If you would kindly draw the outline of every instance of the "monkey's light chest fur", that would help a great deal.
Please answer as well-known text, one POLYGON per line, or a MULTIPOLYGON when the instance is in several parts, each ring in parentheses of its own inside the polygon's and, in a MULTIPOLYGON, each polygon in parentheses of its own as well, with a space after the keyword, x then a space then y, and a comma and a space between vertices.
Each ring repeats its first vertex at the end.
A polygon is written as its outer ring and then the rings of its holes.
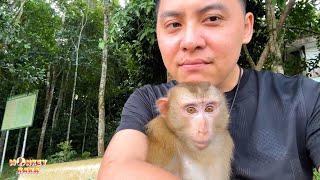
MULTIPOLYGON (((210 141, 209 145, 205 148, 200 150, 190 146, 190 142, 189 144, 185 142, 187 137, 180 137, 174 129, 167 123, 168 119, 159 116, 149 122, 147 126, 147 132, 149 143, 148 150, 147 161, 157 166, 165 169, 183 179, 198 180, 225 180, 229 179, 230 174, 232 154, 234 145, 231 137, 227 129, 227 125, 229 121, 229 117, 224 97, 221 100, 221 104, 223 109, 221 112, 227 114, 222 117, 227 118, 226 122, 223 126, 215 127, 214 136, 210 141)), ((197 86, 197 84, 192 84, 192 86, 197 86)), ((211 87, 213 85, 207 84, 211 87)), ((170 90, 169 95, 170 97, 170 90)))

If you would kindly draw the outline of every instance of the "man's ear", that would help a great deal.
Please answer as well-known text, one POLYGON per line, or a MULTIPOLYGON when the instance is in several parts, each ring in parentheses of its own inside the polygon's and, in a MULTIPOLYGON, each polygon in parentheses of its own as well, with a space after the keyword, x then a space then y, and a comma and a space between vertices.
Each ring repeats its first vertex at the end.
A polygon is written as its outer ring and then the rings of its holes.
POLYGON ((169 105, 169 102, 167 97, 165 97, 158 99, 156 102, 156 104, 159 110, 161 116, 165 118, 167 117, 169 105))
POLYGON ((246 12, 245 19, 245 25, 243 40, 243 44, 247 44, 251 41, 253 33, 254 17, 253 13, 249 12, 247 14, 246 12))

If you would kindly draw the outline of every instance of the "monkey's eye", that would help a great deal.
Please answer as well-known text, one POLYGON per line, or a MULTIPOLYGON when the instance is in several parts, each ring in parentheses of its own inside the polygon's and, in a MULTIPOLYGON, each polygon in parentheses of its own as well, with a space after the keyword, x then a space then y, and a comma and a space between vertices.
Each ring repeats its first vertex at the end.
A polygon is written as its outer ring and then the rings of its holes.
POLYGON ((205 112, 213 112, 214 110, 214 106, 208 106, 205 108, 205 112))
POLYGON ((187 107, 186 110, 189 114, 193 114, 197 112, 196 108, 194 107, 187 107))

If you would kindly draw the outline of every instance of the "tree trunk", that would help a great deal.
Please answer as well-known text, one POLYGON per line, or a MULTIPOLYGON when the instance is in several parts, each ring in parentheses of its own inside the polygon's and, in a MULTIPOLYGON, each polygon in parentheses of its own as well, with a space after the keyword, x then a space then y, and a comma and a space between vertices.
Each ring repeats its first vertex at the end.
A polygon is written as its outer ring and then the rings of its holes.
MULTIPOLYGON (((272 53, 276 56, 275 57, 280 56, 280 60, 281 58, 281 53, 279 47, 279 43, 277 39, 286 19, 293 7, 295 3, 295 0, 289 0, 284 10, 281 14, 280 18, 276 26, 275 25, 276 23, 274 6, 272 4, 272 0, 266 0, 266 7, 267 15, 266 13, 268 27, 270 34, 269 33, 270 36, 265 48, 261 54, 256 66, 255 69, 259 71, 262 69, 262 68, 271 52, 272 53)), ((278 69, 281 70, 281 69, 282 68, 278 69)))
POLYGON ((63 87, 64 83, 65 75, 63 75, 61 82, 59 94, 58 96, 58 100, 54 110, 52 119, 51 134, 49 144, 50 149, 52 146, 52 140, 54 133, 56 125, 57 118, 59 117, 60 107, 62 103, 63 93, 63 87))
POLYGON ((283 73, 283 71, 280 48, 279 47, 279 43, 277 38, 279 34, 277 32, 277 27, 275 13, 275 8, 274 4, 272 4, 271 0, 266 0, 267 16, 267 23, 269 32, 269 36, 271 41, 271 44, 269 53, 273 56, 272 69, 275 72, 283 73))
POLYGON ((68 81, 70 69, 71 69, 71 63, 69 63, 67 72, 63 76, 61 81, 60 90, 58 97, 58 100, 54 110, 53 115, 52 122, 51 135, 49 143, 50 145, 48 146, 52 147, 52 141, 54 134, 55 129, 56 127, 57 119, 59 118, 60 112, 60 108, 61 108, 64 95, 66 86, 67 84, 66 82, 68 81))
POLYGON ((85 116, 86 118, 84 130, 83 140, 82 147, 82 153, 83 155, 85 145, 86 135, 87 126, 88 120, 88 106, 86 106, 86 115, 85 116))
POLYGON ((99 111, 98 130, 98 156, 103 156, 105 147, 104 143, 105 129, 105 93, 106 85, 107 73, 108 47, 107 47, 108 33, 109 19, 108 15, 109 11, 108 6, 109 8, 109 4, 108 0, 104 0, 104 32, 103 39, 105 43, 105 45, 103 49, 102 62, 101 78, 100 82, 99 93, 99 102, 98 107, 99 111))
POLYGON ((51 68, 49 64, 49 67, 47 75, 47 87, 46 102, 44 114, 44 120, 42 126, 39 143, 37 153, 37 159, 41 159, 45 135, 47 124, 49 118, 50 112, 55 86, 57 75, 56 77, 56 72, 55 68, 53 68, 52 77, 51 76, 51 68))
POLYGON ((75 46, 76 59, 74 60, 76 61, 75 70, 74 79, 73 90, 71 102, 70 108, 69 119, 67 132, 67 136, 66 141, 69 142, 70 138, 71 120, 72 120, 74 104, 75 95, 76 91, 77 77, 78 76, 79 52, 80 45, 81 43, 82 33, 87 21, 87 14, 83 15, 82 17, 80 31, 78 37, 78 41, 76 45, 75 46))
POLYGON ((246 58, 246 59, 249 63, 252 69, 253 68, 254 69, 256 65, 255 65, 254 61, 251 56, 248 49, 246 44, 243 44, 242 47, 243 52, 244 51, 246 58))

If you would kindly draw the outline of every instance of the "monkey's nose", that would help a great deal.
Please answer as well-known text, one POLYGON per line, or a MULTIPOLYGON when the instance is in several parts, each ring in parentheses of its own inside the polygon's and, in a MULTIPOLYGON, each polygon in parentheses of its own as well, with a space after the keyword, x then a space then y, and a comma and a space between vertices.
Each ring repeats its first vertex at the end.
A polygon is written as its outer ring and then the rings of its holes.
POLYGON ((206 129, 199 129, 198 132, 198 134, 203 135, 207 135, 208 134, 208 130, 206 129))

